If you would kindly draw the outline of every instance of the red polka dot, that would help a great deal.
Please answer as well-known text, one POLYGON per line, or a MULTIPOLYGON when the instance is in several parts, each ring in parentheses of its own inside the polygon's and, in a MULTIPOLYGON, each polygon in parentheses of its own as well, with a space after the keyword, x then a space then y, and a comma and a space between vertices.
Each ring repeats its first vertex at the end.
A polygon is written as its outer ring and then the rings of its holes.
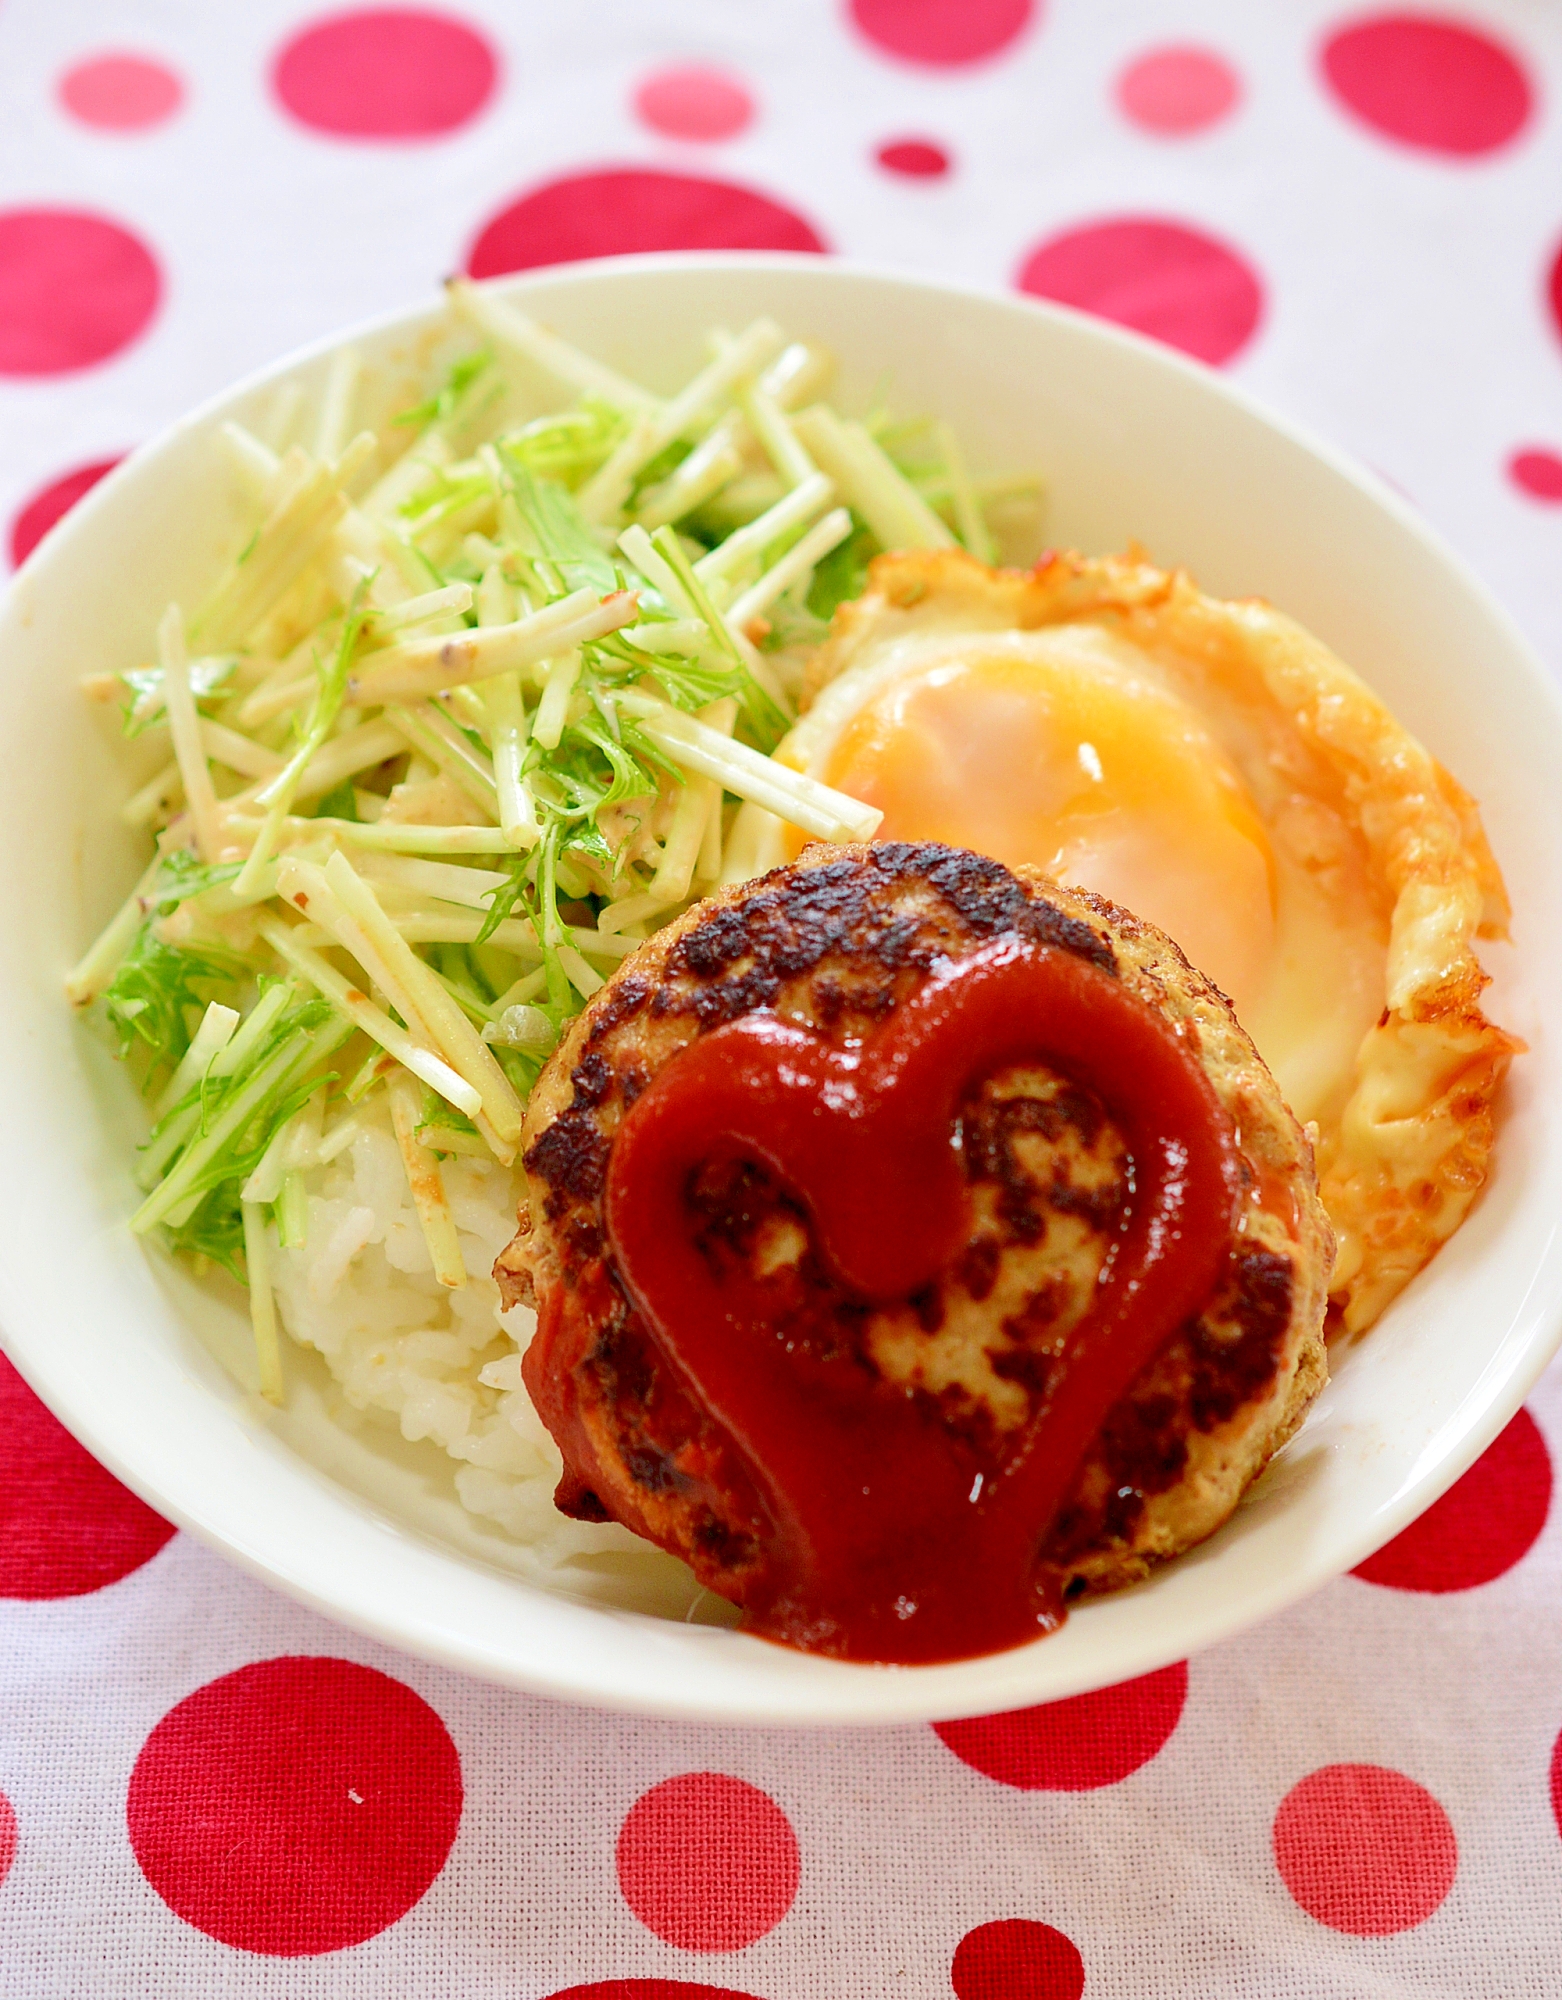
POLYGON ((1162 136, 1178 136, 1202 130, 1220 121, 1236 104, 1241 90, 1236 72, 1218 54, 1195 47, 1173 46, 1149 51, 1129 65, 1117 79, 1116 98, 1124 114, 1141 129, 1162 136))
POLYGON ((1562 1830, 1562 1736, 1559 1736, 1553 1750, 1550 1769, 1550 1796, 1553 1815, 1560 1833, 1562 1830))
POLYGON ((949 1975, 957 2000, 1081 2000, 1085 1976, 1082 1956, 1069 1938, 1046 1923, 1020 1919, 1009 1919, 986 1923, 966 1934, 956 1951, 949 1975))
POLYGON ((0 1357, 0 1599, 47 1600, 87 1594, 120 1580, 156 1555, 176 1530, 112 1477, 57 1421, 4 1357, 0 1357))
POLYGON ((79 63, 66 72, 59 83, 59 96, 66 109, 82 123, 105 131, 138 131, 162 123, 178 109, 184 94, 178 75, 160 63, 132 55, 105 54, 79 63))
POLYGON ((0 1881, 4 1880, 14 1862, 18 1843, 18 1828, 15 1812, 8 1798, 0 1792, 0 1881))
POLYGON ((1527 122, 1533 101, 1530 83, 1517 57, 1489 34, 1435 15, 1387 14, 1362 19, 1331 34, 1321 53, 1325 80, 1341 103, 1380 135, 1419 149, 1465 157, 1491 152, 1513 138, 1527 122))
POLYGON ((55 479, 27 500, 12 520, 9 536, 9 553, 13 567, 20 565, 48 531, 66 512, 121 461, 117 456, 81 466, 55 479))
MULTIPOLYGON (((1552 1491, 1552 1468, 1545 1443, 1529 1412, 1522 1409, 1471 1469, 1407 1529, 1355 1569, 1355 1575, 1373 1584, 1410 1591, 1442 1593, 1474 1588, 1501 1576, 1524 1556, 1544 1528, 1552 1491)), ((1562 461, 1552 461, 1562 475, 1562 461)))
POLYGON ((153 253, 123 226, 99 215, 71 209, 0 209, 0 375, 35 376, 67 372, 101 362, 130 343, 146 326, 158 305, 161 283, 153 253))
POLYGON ((880 166, 897 175, 915 178, 931 178, 943 176, 949 172, 951 163, 948 153, 934 142, 917 139, 904 139, 884 144, 879 148, 875 156, 880 166))
POLYGON ((850 14, 861 33, 881 51, 911 62, 934 66, 958 66, 988 59, 1005 50, 1029 25, 1037 11, 1034 0, 851 0, 850 14))
POLYGON ((617 1871, 624 1898, 640 1921, 669 1944, 691 1951, 729 1951, 744 1948, 773 1929, 784 1918, 796 1895, 801 1867, 797 1839, 785 1814, 764 1792, 738 1779, 712 1772, 695 1772, 666 1779, 642 1795, 625 1818, 617 1841, 617 1871))
POLYGON ((666 136, 697 141, 716 141, 734 136, 752 121, 755 106, 749 93, 736 81, 713 70, 692 67, 662 71, 641 83, 634 96, 635 109, 645 124, 666 136))
POLYGON ((376 1935, 411 1909, 438 1876, 457 1831, 464 1799, 458 1753, 437 1714, 406 1685, 372 1669, 331 1657, 281 1657, 252 1664, 207 1683, 168 1712, 148 1737, 132 1771, 126 1821, 137 1861, 154 1890, 182 1920, 221 1942, 254 1952, 293 1957, 342 1949, 376 1935))
POLYGON ((1233 358, 1252 336, 1262 312, 1263 292, 1259 278, 1249 263, 1232 248, 1183 224, 1151 218, 1121 218, 1081 227, 1051 238, 1032 253, 1018 275, 1022 291, 1073 306, 1151 336, 1216 366, 1233 358))
POLYGON ((544 183, 494 216, 479 232, 466 263, 471 276, 481 278, 538 266, 627 253, 678 250, 743 249, 821 252, 827 245, 805 219, 762 193, 721 181, 647 170, 622 169, 589 172, 544 183))
POLYGON ((409 9, 376 9, 342 13, 319 20, 292 37, 275 60, 272 84, 284 108, 308 128, 338 137, 362 140, 420 140, 449 133, 473 119, 490 98, 497 76, 497 60, 489 44, 473 25, 442 13, 409 9))
POLYGON ((1514 485, 1529 497, 1545 503, 1562 502, 1562 454, 1545 447, 1530 447, 1512 453, 1507 464, 1508 476, 1514 485))
POLYGON ((1357 1936, 1386 1936, 1421 1924, 1440 1906, 1453 1884, 1458 1861, 1456 1836, 1443 1808, 1427 1790, 1401 1773, 1375 1765, 1337 1764, 1313 1772, 1288 1792, 1274 1820, 1273 1841, 1276 1864, 1288 1890, 1303 1910, 1329 1928, 1357 1936))
POLYGON ((1550 308, 1555 330, 1562 338, 1562 247, 1560 245, 1549 274, 1547 289, 1550 308))
POLYGON ((663 1978, 633 1979, 604 1980, 570 1987, 548 1996, 548 2000, 753 2000, 753 1996, 732 1989, 663 1978))
POLYGON ((1188 1676, 1185 1662, 1096 1692, 1014 1712, 932 1725, 940 1738, 964 1763, 997 1782, 1025 1790, 1081 1791, 1119 1783, 1152 1759, 1173 1734, 1185 1705, 1188 1676))

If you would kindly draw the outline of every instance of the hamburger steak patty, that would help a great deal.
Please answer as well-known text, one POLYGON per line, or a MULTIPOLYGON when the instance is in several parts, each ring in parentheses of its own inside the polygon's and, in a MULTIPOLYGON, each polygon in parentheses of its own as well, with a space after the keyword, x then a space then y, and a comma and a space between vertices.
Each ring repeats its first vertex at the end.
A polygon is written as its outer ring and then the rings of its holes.
MULTIPOLYGON (((1118 1587, 1213 1532, 1299 1421, 1327 1376, 1321 1329, 1333 1248, 1307 1141, 1223 997, 1163 934, 1103 899, 947 846, 888 844, 806 850, 798 862, 704 901, 639 948, 576 1020, 533 1091, 522 1141, 529 1196, 517 1236, 494 1267, 507 1303, 535 1302, 540 1323, 522 1366, 529 1393, 565 1457, 557 1505, 579 1518, 613 1518, 685 1559, 705 1586, 741 1605, 761 1574, 772 1525, 765 1498, 738 1449, 687 1390, 631 1301, 612 1260, 602 1209, 607 1165, 616 1125, 659 1069, 700 1035, 761 1009, 845 1047, 865 1040, 931 973, 1009 933, 1083 956, 1180 1026, 1236 1127, 1246 1194, 1222 1276, 1202 1313, 1175 1329, 1098 1433, 1040 1552, 1069 1597, 1118 1587)), ((964 1093, 958 1136, 971 1220, 963 1250, 913 1297, 878 1307, 848 1293, 817 1255, 805 1206, 757 1164, 714 1150, 685 1192, 690 1233, 716 1276, 740 1263, 767 1285, 777 1331, 821 1354, 850 1353, 860 1368, 903 1391, 993 1467, 1045 1399, 1050 1363, 1085 1313, 1121 1218, 1129 1166, 1123 1139, 1092 1092, 1038 1061, 982 1076, 964 1093)))

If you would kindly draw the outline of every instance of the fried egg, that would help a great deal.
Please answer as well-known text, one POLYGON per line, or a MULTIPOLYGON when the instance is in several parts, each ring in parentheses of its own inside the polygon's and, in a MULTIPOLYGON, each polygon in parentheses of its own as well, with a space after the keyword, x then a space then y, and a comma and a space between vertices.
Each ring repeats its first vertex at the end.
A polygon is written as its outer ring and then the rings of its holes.
MULTIPOLYGON (((1332 1292, 1347 1327, 1365 1327, 1461 1221, 1483 1178, 1492 1141, 1491 1098, 1517 1044, 1481 1014, 1474 937, 1501 933, 1507 909, 1473 804, 1360 681, 1316 639, 1265 605, 1211 600, 1187 579, 1134 559, 1052 558, 1033 573, 992 571, 955 551, 881 557, 863 598, 843 608, 810 670, 808 709, 776 755, 884 813, 879 839, 946 841, 1096 892, 1162 929, 1231 1001, 1297 1117, 1315 1129, 1323 1195, 1341 1243, 1332 1292)), ((791 859, 802 840, 759 826, 759 860, 791 859)))

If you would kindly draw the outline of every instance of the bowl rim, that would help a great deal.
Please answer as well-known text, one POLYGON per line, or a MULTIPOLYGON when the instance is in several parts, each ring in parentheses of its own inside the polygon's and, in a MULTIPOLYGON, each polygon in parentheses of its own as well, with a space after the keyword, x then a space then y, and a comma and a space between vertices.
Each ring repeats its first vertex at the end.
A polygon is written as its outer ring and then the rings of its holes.
MULTIPOLYGON (((799 272, 873 281, 938 297, 958 297, 1073 326, 1088 336, 1138 355, 1241 408, 1365 493, 1482 601, 1482 609, 1500 625, 1529 670, 1536 689, 1562 722, 1562 693, 1521 625, 1472 564, 1451 545, 1404 494, 1370 464, 1214 368, 1154 338, 1070 305, 995 284, 931 276, 868 260, 809 251, 711 251, 630 253, 540 266, 463 282, 494 296, 599 278, 688 271, 799 272)), ((135 446, 45 531, 7 581, 6 595, 30 575, 55 537, 91 518, 132 474, 182 432, 199 427, 218 411, 273 381, 345 346, 436 316, 444 302, 438 290, 426 303, 390 308, 298 345, 232 380, 135 446)))
MULTIPOLYGON (((636 1692, 633 1661, 583 1685, 577 1672, 558 1669, 541 1653, 521 1664, 503 1650, 420 1619, 415 1607, 395 1615, 376 1607, 374 1590, 344 1602, 327 1585, 278 1566, 276 1558, 167 1496, 96 1423, 72 1414, 66 1426, 121 1482, 183 1530, 253 1577, 338 1623, 445 1667, 566 1702, 624 1713, 724 1725, 812 1727, 858 1724, 890 1726, 994 1710, 992 1694, 930 1702, 916 1690, 951 1667, 845 1669, 855 1688, 834 1677, 782 1702, 745 1697, 744 1686, 677 1697, 636 1692)), ((612 284, 644 275, 770 271, 876 282, 934 302, 952 297, 1072 326, 1107 347, 1123 348, 1235 407, 1318 462, 1366 497, 1454 578, 1508 645, 1510 659, 1562 735, 1562 695, 1519 624, 1467 560, 1450 546, 1409 501, 1370 467, 1225 376, 1145 336, 1069 307, 992 285, 933 277, 867 261, 794 252, 649 253, 546 266, 477 281, 486 293, 534 297, 543 311, 550 285, 612 284)), ((1463 1475, 1512 1418, 1562 1342, 1561 1290, 1549 1301, 1549 1330, 1531 1337, 1500 1386, 1446 1449, 1355 1537, 1339 1536, 1321 1574, 1306 1566, 1199 1618, 1191 1650, 1204 1650, 1270 1617, 1349 1570, 1404 1529, 1463 1475)), ((76 530, 90 523, 157 456, 243 399, 347 345, 436 324, 443 303, 437 294, 424 302, 392 308, 289 350, 218 390, 133 449, 42 537, 8 582, 5 602, 26 586, 76 530)), ((0 1344, 31 1389, 66 1423, 65 1370, 55 1379, 38 1347, 17 1348, 8 1329, 0 1325, 0 1344)), ((1187 1656, 1186 1635, 1173 1650, 1147 1634, 1143 1644, 1118 1646, 1132 1677, 1187 1656)), ((567 1599, 623 1625, 666 1629, 665 1619, 567 1599)), ((340 1498, 390 1521, 392 1514, 339 1487, 340 1498)), ((459 1552, 425 1542, 433 1560, 464 1562, 459 1552)), ((542 1584, 516 1578, 532 1594, 552 1596, 542 1584)), ((1002 1705, 1024 1706, 1023 1694, 1002 1705)))

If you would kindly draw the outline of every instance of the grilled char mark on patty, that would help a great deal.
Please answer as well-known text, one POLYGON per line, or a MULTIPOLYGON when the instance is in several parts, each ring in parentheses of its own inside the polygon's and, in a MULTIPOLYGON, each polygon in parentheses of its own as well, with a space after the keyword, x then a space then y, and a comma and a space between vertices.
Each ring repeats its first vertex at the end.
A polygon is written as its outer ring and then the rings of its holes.
POLYGON ((741 904, 720 909, 677 942, 668 962, 674 983, 658 992, 652 1005, 660 1012, 690 1012, 706 1029, 774 1004, 787 982, 812 976, 829 960, 843 959, 860 984, 824 985, 814 997, 815 1024, 829 1030, 843 1013, 858 1010, 878 1018, 910 989, 901 976, 908 971, 926 975, 958 930, 964 948, 1008 932, 1072 952, 1111 974, 1117 970, 1113 950, 1089 925, 1029 896, 1008 869, 979 855, 930 843, 887 843, 870 849, 868 859, 772 871, 741 904), (948 909, 942 924, 938 909, 907 908, 896 890, 923 885, 948 909), (681 992, 680 975, 693 986, 681 992))
POLYGON ((1177 1330, 1128 1395, 1112 1410, 1087 1459, 1070 1500, 1050 1531, 1044 1550, 1047 1559, 1065 1570, 1081 1564, 1075 1587, 1085 1588, 1092 1553, 1133 1539, 1151 1499, 1172 1490, 1188 1471, 1191 1441, 1218 1431, 1271 1385, 1280 1364, 1295 1305, 1292 1259, 1257 1246, 1235 1249, 1217 1294, 1203 1314, 1177 1330))
POLYGON ((547 1187, 546 1206, 550 1220, 574 1203, 600 1199, 611 1140, 599 1112, 616 1093, 620 1116, 648 1080, 644 1073, 618 1074, 602 1050, 628 1022, 647 1009, 654 1018, 687 1017, 702 1031, 776 1005, 841 1041, 865 1035, 944 958, 964 956, 980 944, 1008 932, 1073 952, 1111 974, 1117 970, 1112 947, 1088 924, 1029 894, 1009 870, 984 857, 930 843, 886 843, 867 850, 867 858, 777 869, 679 937, 665 957, 664 983, 653 986, 643 975, 621 977, 591 1013, 588 1048, 571 1069, 572 1101, 525 1152, 525 1167, 547 1187), (806 995, 791 991, 806 981, 806 995))
MULTIPOLYGON (((1244 1069, 1238 1123, 1269 1149, 1268 1177, 1282 1170, 1316 1209, 1307 1147, 1221 999, 1161 935, 1107 903, 938 844, 888 844, 849 850, 808 849, 799 862, 701 905, 642 947, 582 1015, 534 1092, 524 1147, 532 1219, 495 1268, 508 1297, 527 1295, 534 1276, 543 1312, 524 1370, 535 1403, 566 1454, 558 1504, 588 1518, 613 1517, 683 1556, 712 1590, 741 1602, 775 1528, 744 1460, 664 1357, 624 1291, 607 1251, 601 1199, 616 1124, 659 1069, 700 1034, 762 1008, 809 1027, 838 1047, 864 1039, 938 967, 1008 932, 1074 952, 1167 1005, 1194 1047, 1240 1058, 1270 1095, 1257 1106, 1244 1069)), ((716 1270, 741 1261, 775 1303, 770 1319, 805 1367, 851 1368, 960 1434, 985 1463, 1001 1464, 1007 1435, 1040 1407, 1054 1356, 1085 1312, 1123 1201, 1124 1145, 1101 1104, 1075 1082, 1037 1062, 979 1080, 963 1102, 959 1134, 974 1223, 962 1257, 913 1299, 879 1310, 847 1295, 818 1258, 804 1205, 753 1162, 713 1151, 688 1190, 690 1230, 716 1270)), ((1258 1214, 1204 1313, 1175 1332, 1095 1439, 1045 1553, 1083 1588, 1110 1588, 1215 1526, 1321 1384, 1321 1279, 1298 1270, 1298 1245, 1279 1217, 1258 1214)), ((1327 1225, 1309 1209, 1314 1257, 1327 1225)))

